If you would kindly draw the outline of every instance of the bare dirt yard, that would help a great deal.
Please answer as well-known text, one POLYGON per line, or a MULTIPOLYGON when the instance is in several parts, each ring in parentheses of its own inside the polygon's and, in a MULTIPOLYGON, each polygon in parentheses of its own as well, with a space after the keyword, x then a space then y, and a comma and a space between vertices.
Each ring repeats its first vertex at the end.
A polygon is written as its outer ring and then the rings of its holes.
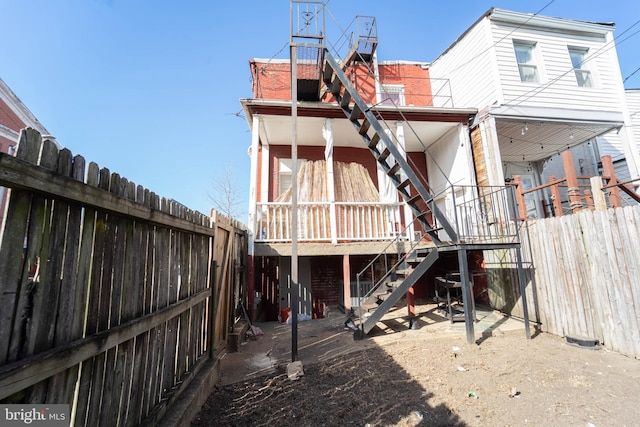
POLYGON ((603 349, 594 349, 567 344, 566 339, 532 330, 534 337, 526 340, 523 324, 491 312, 479 313, 480 320, 475 326, 476 343, 467 345, 464 323, 451 324, 434 315, 428 307, 421 316, 420 329, 409 329, 400 313, 388 319, 369 337, 360 341, 353 340, 351 331, 344 329, 344 318, 339 316, 299 323, 299 359, 303 364, 305 374, 295 381, 288 378, 286 368, 291 359, 291 326, 276 324, 259 324, 265 335, 248 340, 238 353, 227 353, 223 358, 221 379, 198 416, 192 421, 192 426, 533 426, 640 426, 640 361, 603 349))

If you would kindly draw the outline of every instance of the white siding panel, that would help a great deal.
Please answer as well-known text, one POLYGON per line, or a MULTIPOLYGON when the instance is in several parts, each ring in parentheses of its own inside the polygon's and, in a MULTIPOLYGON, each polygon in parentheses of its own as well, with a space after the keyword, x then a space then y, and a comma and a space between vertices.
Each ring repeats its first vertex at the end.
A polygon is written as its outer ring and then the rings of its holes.
POLYGON ((627 103, 631 120, 632 133, 638 150, 640 153, 640 89, 632 89, 626 91, 626 95, 627 103))
POLYGON ((430 77, 435 78, 449 79, 452 90, 453 106, 461 108, 471 107, 476 108, 493 104, 499 97, 499 88, 496 84, 495 71, 495 58, 488 31, 486 20, 482 20, 470 29, 466 35, 430 65, 430 77))
POLYGON ((562 34, 555 32, 546 32, 525 28, 518 28, 500 23, 492 22, 493 37, 505 104, 510 104, 539 107, 574 108, 591 110, 612 111, 620 111, 620 98, 617 79, 618 73, 616 69, 618 63, 613 44, 607 44, 605 38, 562 34), (541 80, 539 84, 521 83, 513 46, 513 39, 535 42, 539 74, 541 80), (594 87, 590 88, 578 87, 568 51, 568 46, 584 47, 589 49, 588 67, 592 73, 594 87))
POLYGON ((612 131, 597 138, 599 154, 600 156, 609 155, 614 162, 621 159, 625 157, 622 139, 616 131, 612 131))

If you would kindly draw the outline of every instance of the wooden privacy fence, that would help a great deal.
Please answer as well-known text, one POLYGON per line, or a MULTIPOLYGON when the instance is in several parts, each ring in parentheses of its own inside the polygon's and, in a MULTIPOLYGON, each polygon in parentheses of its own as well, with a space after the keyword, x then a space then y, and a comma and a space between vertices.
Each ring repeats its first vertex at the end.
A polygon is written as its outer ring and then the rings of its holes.
POLYGON ((235 223, 220 220, 220 229, 209 217, 167 200, 91 162, 85 170, 85 160, 65 149, 61 150, 30 128, 21 132, 16 158, 0 153, 0 185, 11 188, 0 245, 0 403, 69 403, 75 425, 99 426, 155 424, 217 349, 223 348, 233 314, 233 294, 240 288, 241 272, 246 263, 246 235, 235 223))
POLYGON ((573 215, 529 221, 529 231, 535 275, 533 284, 537 297, 538 310, 543 330, 562 336, 577 335, 596 338, 609 349, 640 359, 640 205, 601 211, 581 211, 573 215))

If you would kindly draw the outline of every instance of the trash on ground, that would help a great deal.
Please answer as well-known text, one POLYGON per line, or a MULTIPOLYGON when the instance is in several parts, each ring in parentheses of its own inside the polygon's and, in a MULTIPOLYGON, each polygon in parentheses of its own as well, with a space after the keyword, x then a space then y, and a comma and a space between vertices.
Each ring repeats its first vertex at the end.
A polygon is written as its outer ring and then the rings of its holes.
POLYGON ((467 396, 471 398, 478 399, 479 397, 475 392, 471 391, 470 390, 467 394, 467 396))
POLYGON ((302 363, 299 361, 295 361, 290 363, 287 365, 287 375, 289 379, 293 381, 298 379, 302 376, 304 376, 304 373, 302 363))

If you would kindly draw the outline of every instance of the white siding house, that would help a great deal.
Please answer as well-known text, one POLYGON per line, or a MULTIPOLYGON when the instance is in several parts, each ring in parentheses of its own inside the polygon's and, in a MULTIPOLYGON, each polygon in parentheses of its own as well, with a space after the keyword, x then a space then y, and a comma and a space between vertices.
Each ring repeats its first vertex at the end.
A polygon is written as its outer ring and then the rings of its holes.
MULTIPOLYGON (((581 157, 590 157, 589 163, 583 158, 580 167, 596 169, 599 156, 607 154, 624 166, 626 178, 640 177, 639 135, 631 123, 640 119, 628 111, 627 104, 637 112, 640 108, 640 97, 638 90, 625 93, 613 36, 614 24, 588 22, 542 16, 491 8, 430 65, 431 78, 449 78, 455 107, 475 107, 480 111, 476 125, 482 137, 482 154, 487 166, 477 180, 499 186, 515 175, 526 176, 531 185, 540 185, 545 178, 543 171, 560 152, 587 142, 594 147, 580 149, 581 157)), ((536 200, 540 215, 540 200, 536 200)))

